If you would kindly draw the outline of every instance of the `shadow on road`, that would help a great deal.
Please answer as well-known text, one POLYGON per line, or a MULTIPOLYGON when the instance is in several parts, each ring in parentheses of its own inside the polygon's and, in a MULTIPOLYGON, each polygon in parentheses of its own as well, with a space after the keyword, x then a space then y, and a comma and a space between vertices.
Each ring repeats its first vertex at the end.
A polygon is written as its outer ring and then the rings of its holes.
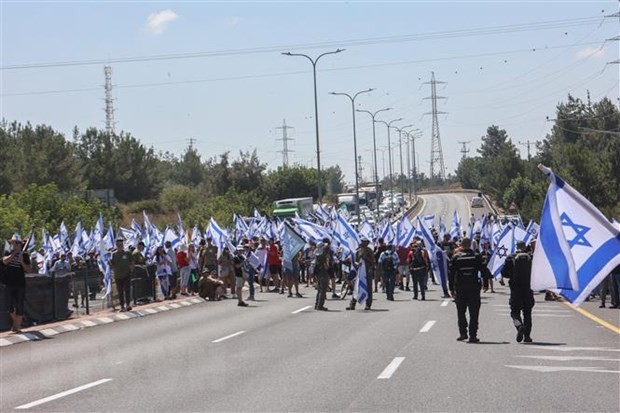
POLYGON ((523 345, 527 345, 546 346, 563 346, 567 344, 565 343, 561 343, 543 342, 538 342, 534 341, 530 343, 523 343, 523 345))
POLYGON ((475 344, 484 345, 489 345, 506 344, 510 344, 510 342, 504 341, 499 342, 487 341, 481 341, 475 344))

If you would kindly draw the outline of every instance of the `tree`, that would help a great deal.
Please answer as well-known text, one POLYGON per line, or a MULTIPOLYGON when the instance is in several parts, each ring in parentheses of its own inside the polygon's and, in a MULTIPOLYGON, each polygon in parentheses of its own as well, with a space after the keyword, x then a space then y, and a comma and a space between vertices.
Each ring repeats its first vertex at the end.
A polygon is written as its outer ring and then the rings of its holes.
POLYGON ((178 183, 184 185, 195 187, 203 183, 205 174, 205 169, 202 163, 200 154, 198 152, 193 146, 189 146, 178 165, 178 183))

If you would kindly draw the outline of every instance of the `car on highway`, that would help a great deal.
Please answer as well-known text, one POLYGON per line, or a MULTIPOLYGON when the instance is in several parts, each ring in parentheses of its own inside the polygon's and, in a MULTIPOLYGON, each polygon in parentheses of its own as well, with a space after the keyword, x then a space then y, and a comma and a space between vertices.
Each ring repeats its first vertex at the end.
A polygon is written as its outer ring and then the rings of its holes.
POLYGON ((471 207, 474 208, 480 208, 484 207, 484 203, 482 198, 480 197, 473 197, 471 200, 471 207))

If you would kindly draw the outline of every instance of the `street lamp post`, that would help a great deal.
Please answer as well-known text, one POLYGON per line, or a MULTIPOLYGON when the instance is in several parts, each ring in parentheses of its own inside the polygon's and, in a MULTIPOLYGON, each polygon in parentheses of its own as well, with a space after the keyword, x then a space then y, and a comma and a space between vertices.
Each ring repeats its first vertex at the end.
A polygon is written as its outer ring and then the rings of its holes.
POLYGON ((351 102, 352 113, 353 121, 353 133, 354 153, 355 175, 355 189, 357 201, 356 202, 356 214, 358 221, 358 225, 360 220, 359 201, 359 172, 358 165, 357 148, 356 131, 355 100, 358 95, 371 92, 374 89, 370 88, 356 93, 352 96, 346 93, 336 92, 330 92, 331 95, 338 96, 346 96, 351 102))
POLYGON ((391 202, 391 210, 393 214, 394 206, 393 188, 392 173, 392 165, 391 144, 390 131, 392 123, 397 122, 402 120, 402 118, 398 118, 388 122, 379 120, 375 121, 385 124, 387 128, 388 145, 389 179, 390 192, 391 202))
POLYGON ((307 58, 312 63, 313 69, 314 93, 315 119, 316 141, 317 163, 317 174, 318 196, 318 202, 319 206, 322 202, 321 173, 320 154, 318 108, 317 86, 316 73, 316 65, 320 58, 326 55, 340 53, 346 49, 336 49, 338 50, 322 53, 314 59, 305 54, 286 52, 282 53, 283 55, 290 56, 299 56, 307 58))
POLYGON ((391 108, 384 108, 374 112, 363 110, 357 109, 358 112, 368 113, 372 118, 373 138, 374 167, 375 186, 376 200, 376 219, 378 222, 379 216, 379 181, 378 177, 377 156, 376 136, 375 125, 376 121, 375 120, 376 115, 381 112, 391 110, 391 108))
POLYGON ((415 146, 415 139, 420 138, 421 136, 421 132, 418 132, 414 134, 408 134, 411 140, 412 144, 413 169, 413 184, 414 200, 417 199, 417 187, 416 183, 417 181, 416 160, 415 153, 416 155, 415 146))
POLYGON ((409 124, 398 128, 400 127, 394 127, 399 133, 399 147, 400 169, 400 177, 399 177, 401 189, 401 193, 404 198, 404 189, 403 172, 402 139, 402 134, 406 128, 408 128, 414 126, 413 124, 409 124))

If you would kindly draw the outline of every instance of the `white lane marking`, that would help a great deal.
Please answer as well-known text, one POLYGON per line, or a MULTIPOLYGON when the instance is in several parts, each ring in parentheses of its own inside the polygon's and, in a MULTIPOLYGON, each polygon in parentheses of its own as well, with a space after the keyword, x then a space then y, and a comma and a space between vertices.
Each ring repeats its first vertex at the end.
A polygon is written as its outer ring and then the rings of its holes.
POLYGON ((296 314, 304 311, 305 310, 309 309, 313 306, 309 305, 299 309, 292 312, 290 313, 292 314, 296 314))
MULTIPOLYGON (((114 322, 114 320, 108 317, 102 317, 97 319, 99 320, 99 321, 106 324, 114 322)), ((63 326, 66 328, 69 326, 63 326)))
POLYGON ((391 378, 391 377, 398 368, 403 361, 404 361, 405 357, 395 357, 392 361, 382 372, 377 378, 378 379, 387 379, 391 378))
POLYGON ((425 333, 429 331, 433 326, 436 322, 435 320, 430 320, 432 321, 428 321, 420 330, 420 333, 425 333))
POLYGON ((582 372, 607 373, 611 373, 620 374, 620 371, 610 370, 603 370, 596 367, 589 367, 567 366, 528 366, 506 365, 505 367, 542 372, 542 373, 555 372, 569 371, 582 372))
POLYGON ((40 331, 41 333, 42 334, 49 337, 54 336, 58 334, 59 334, 59 332, 53 329, 45 329, 40 331))
POLYGON ((73 324, 67 324, 69 325, 65 325, 62 327, 68 331, 75 331, 79 329, 79 327, 73 324))
POLYGON ((601 357, 576 356, 542 356, 522 355, 518 355, 514 357, 516 357, 537 359, 559 361, 574 361, 578 360, 599 361, 614 361, 618 362, 620 359, 601 357))
POLYGON ((171 306, 169 307, 175 308, 173 309, 177 309, 181 307, 181 305, 179 304, 173 303, 169 305, 171 306))
POLYGON ((218 343, 234 337, 242 334, 246 332, 244 331, 239 331, 237 332, 232 334, 218 339, 211 342, 214 343, 218 343))
POLYGON ((143 311, 149 314, 156 314, 157 312, 156 310, 151 308, 148 308, 143 311))
POLYGON ((157 310, 162 311, 166 311, 170 310, 170 308, 166 306, 161 306, 157 307, 157 310))
POLYGON ((179 303, 182 305, 185 306, 191 306, 191 303, 187 301, 183 301, 179 303))
POLYGON ((127 320, 131 318, 128 315, 124 314, 117 314, 116 317, 117 318, 121 320, 127 320))
POLYGON ((469 213, 467 219, 469 223, 470 218, 472 214, 471 204, 470 203, 469 199, 468 199, 466 194, 462 195, 464 196, 468 210, 469 213))
MULTIPOLYGON (((546 314, 534 313, 533 312, 532 317, 546 317, 565 318, 572 318, 573 316, 574 315, 554 314, 546 314)), ((511 317, 511 314, 507 313, 496 313, 496 315, 502 316, 511 317)))
POLYGON ((47 397, 33 402, 16 407, 16 409, 27 409, 70 395, 105 383, 113 380, 109 378, 107 379, 103 379, 81 386, 47 397))
POLYGON ((449 305, 450 300, 448 299, 444 300, 441 304, 441 307, 445 307, 449 305))
POLYGON ((86 327, 92 327, 97 325, 97 324, 89 320, 80 321, 82 322, 80 323, 86 327))
POLYGON ((540 346, 535 344, 533 345, 528 345, 528 349, 534 348, 543 349, 566 352, 573 351, 605 351, 620 352, 620 349, 614 348, 592 347, 581 347, 559 346, 540 346))

